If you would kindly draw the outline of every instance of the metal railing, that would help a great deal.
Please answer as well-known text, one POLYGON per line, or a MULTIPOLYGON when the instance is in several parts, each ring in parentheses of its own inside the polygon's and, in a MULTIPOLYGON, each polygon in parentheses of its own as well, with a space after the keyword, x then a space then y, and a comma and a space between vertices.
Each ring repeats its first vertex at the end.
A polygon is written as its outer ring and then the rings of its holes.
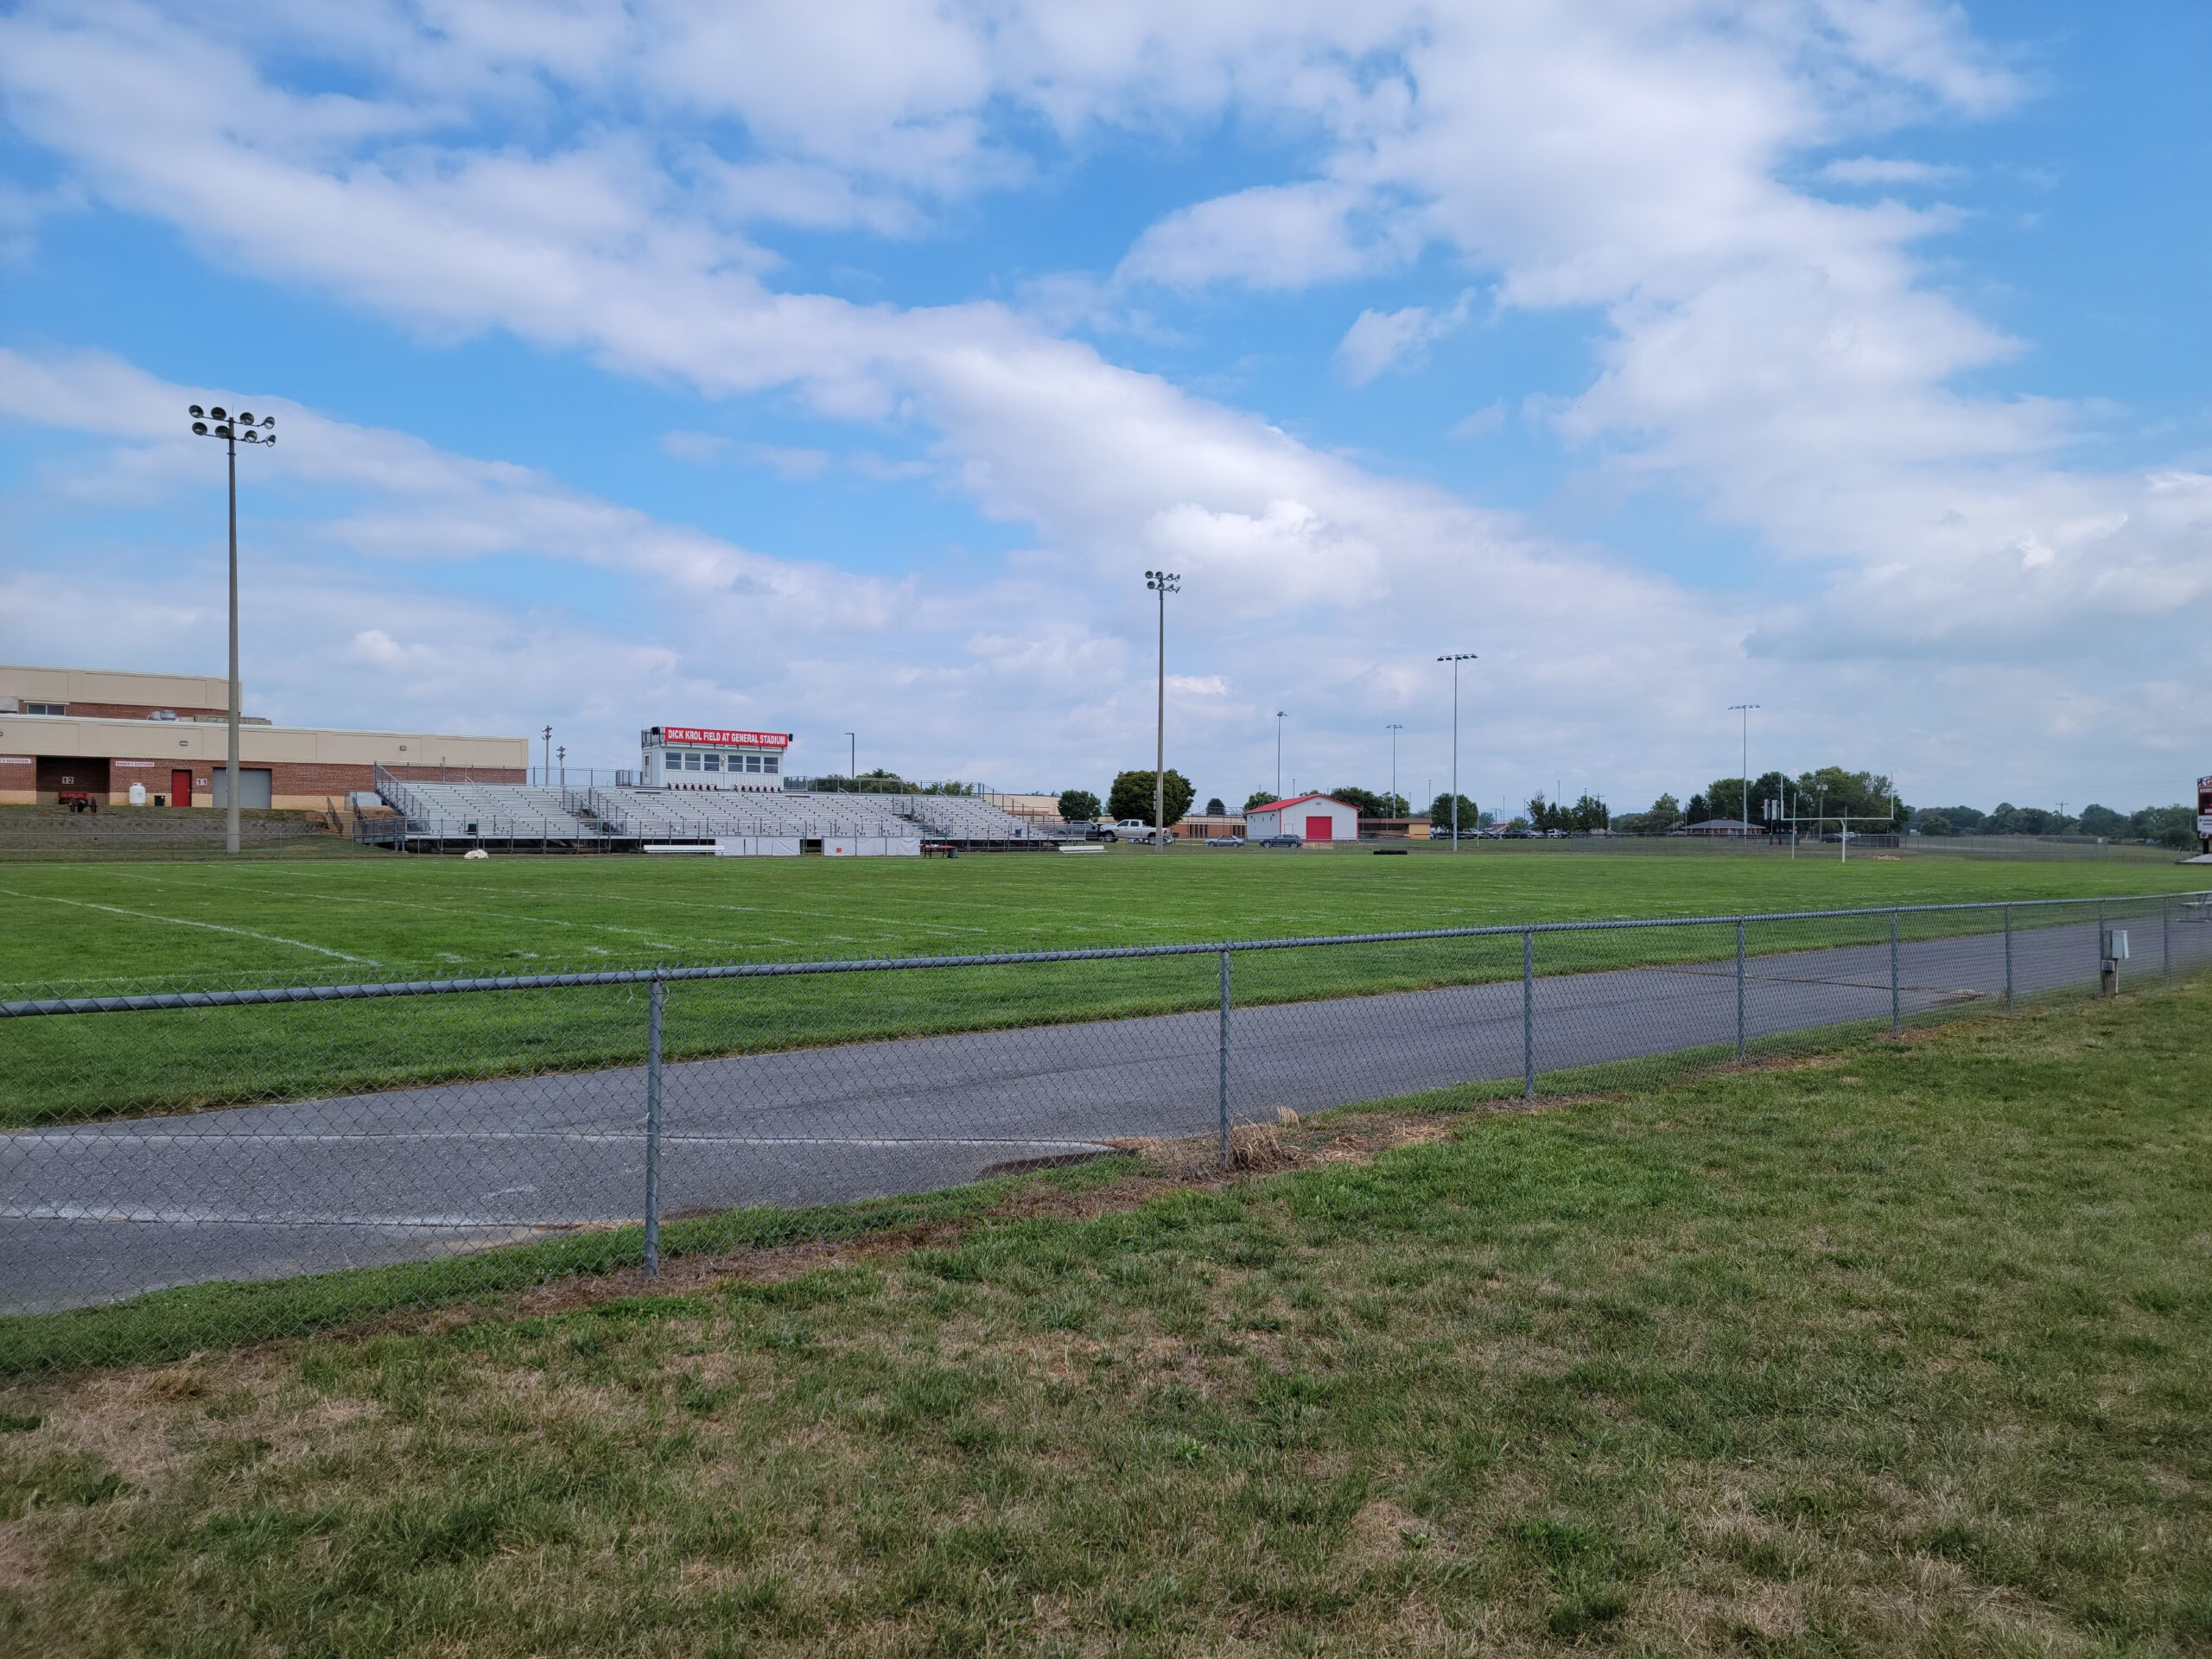
MULTIPOLYGON (((1238 1128, 1365 1100, 1434 1094, 1451 1101, 1636 1087, 1692 1061, 1745 1059, 1846 1026, 1879 1031, 2056 995, 2166 982, 2212 966, 2212 893, 1544 923, 1131 946, 795 961, 688 962, 642 924, 637 949, 670 948, 662 960, 400 977, 351 957, 321 975, 8 987, 0 1010, 11 1057, 0 1140, 0 1315, 49 1313, 210 1281, 257 1281, 364 1268, 442 1274, 401 1300, 632 1264, 653 1273, 666 1253, 727 1248, 762 1206, 797 1207, 955 1185, 995 1172, 1167 1140, 1204 1144, 1225 1160, 1238 1128)), ((372 1274, 323 1281, 317 1319, 336 1307, 397 1294, 372 1274)))

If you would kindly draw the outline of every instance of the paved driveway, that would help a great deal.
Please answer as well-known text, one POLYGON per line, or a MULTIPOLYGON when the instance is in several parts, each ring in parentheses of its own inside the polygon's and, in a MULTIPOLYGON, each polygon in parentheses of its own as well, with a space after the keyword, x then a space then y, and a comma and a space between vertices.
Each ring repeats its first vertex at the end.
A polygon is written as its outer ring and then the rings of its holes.
MULTIPOLYGON (((537 1236, 558 1227, 634 1221, 642 1210, 644 1077, 639 1067, 57 1128, 0 1136, 0 1312, 25 1312, 106 1301, 160 1287, 218 1279, 256 1279, 414 1259, 537 1236)), ((798 1205, 925 1190, 964 1182, 1006 1164, 1092 1149, 1110 1137, 1206 1134, 1217 1122, 1218 1017, 1205 1013, 874 1043, 671 1065, 664 1068, 664 1205, 669 1216, 754 1204, 798 1205)), ((1509 982, 1259 1007, 1235 1013, 1230 1065, 1233 1113, 1246 1120, 1522 1073, 1522 986, 1509 982)), ((1539 976, 1534 992, 1535 1064, 1543 1071, 1734 1043, 1737 991, 1733 961, 1539 976)), ((1751 957, 1744 995, 1751 1038, 1891 1016, 1890 954, 1882 944, 1751 957)), ((1905 944, 1898 957, 1902 1013, 2001 997, 2005 976, 2001 934, 1905 944)), ((2094 923, 2022 930, 2014 936, 2014 980, 2021 995, 2094 984, 2098 945, 2094 923)), ((2212 962, 2212 925, 2172 928, 2176 968, 2212 962)), ((2138 930, 2137 969, 2158 967, 2157 924, 2138 930)), ((1540 935, 1541 948, 1555 962, 1591 935, 1540 935)))

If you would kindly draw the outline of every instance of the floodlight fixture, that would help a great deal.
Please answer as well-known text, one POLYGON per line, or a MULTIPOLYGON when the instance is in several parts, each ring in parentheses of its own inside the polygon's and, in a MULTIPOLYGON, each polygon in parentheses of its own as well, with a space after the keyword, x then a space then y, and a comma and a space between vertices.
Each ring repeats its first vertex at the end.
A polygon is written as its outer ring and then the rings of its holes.
MULTIPOLYGON (((240 850, 240 730, 242 722, 239 662, 236 453, 239 434, 223 405, 188 405, 192 434, 221 440, 226 443, 228 479, 229 517, 228 577, 229 695, 225 786, 226 796, 226 851, 233 855, 240 850)), ((266 447, 274 444, 273 420, 265 420, 257 428, 251 412, 242 410, 238 418, 246 443, 266 447)))

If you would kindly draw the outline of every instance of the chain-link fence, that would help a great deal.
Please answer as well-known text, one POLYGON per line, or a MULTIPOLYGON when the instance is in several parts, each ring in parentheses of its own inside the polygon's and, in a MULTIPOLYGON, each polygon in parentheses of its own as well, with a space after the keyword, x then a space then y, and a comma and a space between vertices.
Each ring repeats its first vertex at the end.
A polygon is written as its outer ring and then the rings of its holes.
POLYGON ((947 1190, 995 1173, 1093 1158, 1137 1141, 1190 1141, 1225 1157, 1237 1128, 1359 1102, 1434 1094, 1437 1103, 1620 1089, 1700 1061, 1755 1057, 1844 1026, 1881 1030, 2049 995, 2162 982, 2212 964, 2212 894, 1453 929, 1342 938, 802 963, 721 963, 391 983, 346 979, 54 984, 0 1003, 7 1083, 0 1136, 0 1370, 188 1347, 209 1333, 284 1335, 371 1313, 456 1299, 856 1224, 793 1211, 947 1190))

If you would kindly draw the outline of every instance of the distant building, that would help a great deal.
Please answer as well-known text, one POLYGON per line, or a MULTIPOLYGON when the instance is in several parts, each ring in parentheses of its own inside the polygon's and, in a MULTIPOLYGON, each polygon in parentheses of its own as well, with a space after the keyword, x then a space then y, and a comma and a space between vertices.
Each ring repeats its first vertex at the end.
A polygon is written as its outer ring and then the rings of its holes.
POLYGON ((1201 839, 1233 835, 1241 836, 1246 834, 1246 817, 1241 814, 1190 814, 1170 827, 1171 838, 1179 839, 1201 839))
MULTIPOLYGON (((224 769, 227 747, 228 682, 225 677, 0 665, 0 804, 55 804, 66 794, 84 793, 104 805, 125 803, 133 785, 142 785, 149 804, 227 805, 224 769)), ((404 779, 469 778, 486 783, 523 783, 529 760, 527 739, 282 727, 257 716, 242 716, 239 802, 245 807, 318 807, 350 791, 371 790, 377 765, 404 779)))
POLYGON ((1262 839, 1285 834, 1298 836, 1308 842, 1357 840, 1359 821, 1356 806, 1317 792, 1249 809, 1245 815, 1248 837, 1262 839))
POLYGON ((1686 832, 1691 835, 1722 836, 1747 836, 1758 828, 1743 820, 1711 818, 1686 825, 1686 832))

